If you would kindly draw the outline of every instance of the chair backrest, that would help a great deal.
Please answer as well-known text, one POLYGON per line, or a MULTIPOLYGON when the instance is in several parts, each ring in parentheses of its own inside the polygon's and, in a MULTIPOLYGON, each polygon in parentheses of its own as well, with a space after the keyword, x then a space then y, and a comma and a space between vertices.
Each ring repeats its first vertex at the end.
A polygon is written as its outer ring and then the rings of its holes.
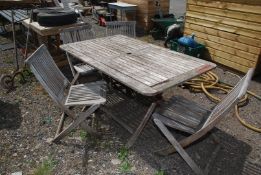
POLYGON ((37 79, 52 98, 56 103, 61 104, 64 97, 64 94, 65 90, 70 83, 69 83, 68 79, 64 76, 55 63, 48 50, 45 45, 41 45, 25 62, 29 65, 31 70, 34 74, 37 79))
POLYGON ((254 70, 252 67, 247 73, 234 87, 228 94, 224 99, 222 99, 220 103, 216 105, 214 109, 212 111, 209 117, 205 122, 201 129, 205 128, 206 127, 211 123, 215 121, 215 119, 216 119, 228 112, 246 93, 250 82, 254 72, 254 70))
POLYGON ((87 23, 84 23, 86 24, 80 26, 67 28, 62 30, 61 31, 60 33, 63 44, 71 43, 75 42, 80 41, 91 39, 93 39, 95 38, 95 34, 93 30, 91 25, 87 23))
POLYGON ((114 21, 110 22, 106 22, 106 36, 118 35, 119 34, 135 38, 136 36, 136 21, 114 21))

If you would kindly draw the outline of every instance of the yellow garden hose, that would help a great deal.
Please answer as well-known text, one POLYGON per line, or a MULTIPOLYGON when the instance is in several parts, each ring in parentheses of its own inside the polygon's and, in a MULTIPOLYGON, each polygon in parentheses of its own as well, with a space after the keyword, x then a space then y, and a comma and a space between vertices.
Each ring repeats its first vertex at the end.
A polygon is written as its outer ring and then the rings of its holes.
MULTIPOLYGON (((197 92, 201 92, 203 91, 212 101, 216 102, 220 102, 222 100, 209 92, 208 93, 208 89, 215 89, 220 90, 226 93, 227 93, 234 87, 232 86, 227 84, 219 81, 219 77, 215 74, 212 72, 210 71, 200 76, 190 80, 184 83, 184 85, 188 86, 192 91, 197 92)), ((239 106, 240 104, 244 104, 247 100, 248 98, 248 94, 253 96, 259 100, 261 100, 261 97, 250 91, 247 91, 247 94, 241 99, 237 105, 235 105, 235 115, 242 125, 254 131, 261 133, 261 128, 258 128, 249 124, 242 119, 239 114, 239 106)))

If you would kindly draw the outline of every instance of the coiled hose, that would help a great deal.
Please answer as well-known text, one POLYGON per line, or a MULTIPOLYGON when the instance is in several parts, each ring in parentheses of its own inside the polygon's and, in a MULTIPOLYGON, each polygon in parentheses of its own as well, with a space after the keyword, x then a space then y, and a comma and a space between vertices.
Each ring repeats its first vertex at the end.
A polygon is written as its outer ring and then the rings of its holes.
MULTIPOLYGON (((197 92, 201 92, 203 91, 210 99, 211 100, 215 102, 219 102, 222 100, 221 99, 215 96, 208 91, 209 89, 213 89, 220 90, 226 93, 227 93, 234 87, 230 85, 222 82, 220 81, 218 76, 214 73, 210 71, 200 76, 190 80, 184 83, 184 85, 189 87, 192 91, 197 92)), ((252 125, 251 125, 242 119, 239 114, 239 107, 243 106, 243 104, 245 104, 248 98, 248 95, 250 95, 258 99, 259 100, 261 100, 261 97, 250 91, 247 91, 247 92, 244 97, 240 100, 238 104, 235 105, 235 115, 242 125, 256 132, 257 132, 261 133, 261 128, 258 128, 252 125)))

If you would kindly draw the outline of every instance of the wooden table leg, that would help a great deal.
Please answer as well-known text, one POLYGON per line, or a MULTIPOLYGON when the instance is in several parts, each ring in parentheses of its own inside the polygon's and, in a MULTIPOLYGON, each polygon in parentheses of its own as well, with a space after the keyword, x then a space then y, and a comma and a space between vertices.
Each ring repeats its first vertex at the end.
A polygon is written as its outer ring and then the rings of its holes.
POLYGON ((146 114, 141 122, 139 126, 132 136, 131 136, 126 145, 127 148, 130 148, 134 143, 138 137, 141 133, 144 128, 149 120, 155 108, 157 103, 155 102, 153 102, 150 106, 146 114))

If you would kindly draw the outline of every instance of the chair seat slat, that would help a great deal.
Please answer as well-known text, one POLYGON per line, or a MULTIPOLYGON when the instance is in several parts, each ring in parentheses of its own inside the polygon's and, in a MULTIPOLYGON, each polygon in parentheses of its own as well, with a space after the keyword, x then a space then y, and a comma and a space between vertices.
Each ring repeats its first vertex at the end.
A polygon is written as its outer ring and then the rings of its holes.
POLYGON ((194 131, 194 130, 198 129, 201 124, 205 121, 210 113, 210 111, 206 109, 200 108, 200 110, 196 107, 200 106, 194 102, 187 99, 181 96, 174 96, 166 102, 160 104, 160 108, 156 110, 158 111, 156 112, 168 119, 171 120, 175 121, 177 125, 181 126, 182 124, 185 128, 189 128, 194 131))
POLYGON ((154 113, 153 116, 153 118, 156 118, 163 122, 164 124, 172 128, 174 128, 185 132, 188 133, 192 134, 196 132, 196 130, 187 126, 184 125, 180 123, 175 121, 176 120, 172 120, 164 116, 157 113, 154 113))
POLYGON ((100 86, 104 84, 104 82, 99 81, 101 82, 96 82, 87 84, 83 84, 75 85, 71 86, 68 96, 66 100, 65 105, 69 106, 77 104, 77 105, 81 104, 85 104, 86 102, 91 103, 96 103, 98 102, 102 104, 103 103, 105 103, 106 99, 100 96, 100 86))

